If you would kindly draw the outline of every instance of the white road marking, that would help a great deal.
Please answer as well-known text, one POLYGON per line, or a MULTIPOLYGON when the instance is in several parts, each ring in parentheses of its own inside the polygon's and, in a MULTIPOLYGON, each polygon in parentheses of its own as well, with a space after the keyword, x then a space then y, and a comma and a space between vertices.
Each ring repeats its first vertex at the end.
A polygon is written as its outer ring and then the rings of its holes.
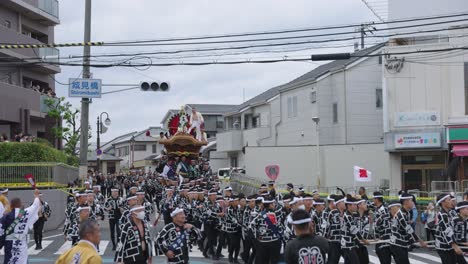
POLYGON ((36 247, 35 243, 33 246, 32 246, 28 248, 28 255, 37 255, 48 246, 54 242, 51 240, 43 240, 42 243, 42 249, 38 250, 35 249, 36 247))
POLYGON ((413 255, 421 258, 426 259, 437 262, 439 262, 442 260, 439 257, 424 253, 422 253, 410 252, 410 255, 413 255))
POLYGON ((58 250, 58 251, 53 254, 56 255, 60 255, 64 253, 66 251, 71 248, 72 244, 72 241, 66 241, 58 250))
POLYGON ((110 241, 108 240, 101 240, 99 244, 99 253, 100 255, 104 255, 106 249, 110 241))
POLYGON ((43 237, 43 239, 47 239, 56 237, 61 236, 65 236, 62 234, 59 234, 50 236, 46 237, 43 237))
POLYGON ((380 260, 378 259, 379 258, 369 254, 369 259, 370 263, 377 264, 381 263, 380 262, 380 260))

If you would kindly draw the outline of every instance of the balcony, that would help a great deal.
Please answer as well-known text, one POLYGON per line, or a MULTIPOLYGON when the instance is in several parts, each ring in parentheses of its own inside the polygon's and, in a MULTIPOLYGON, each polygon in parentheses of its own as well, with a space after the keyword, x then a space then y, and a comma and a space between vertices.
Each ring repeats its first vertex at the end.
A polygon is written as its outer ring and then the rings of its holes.
POLYGON ((259 140, 267 138, 270 136, 270 127, 268 126, 261 126, 263 127, 259 127, 248 129, 243 131, 243 139, 244 145, 248 143, 248 146, 258 146, 259 144, 258 145, 259 140))
POLYGON ((232 131, 227 131, 222 133, 218 133, 217 136, 217 151, 221 152, 240 151, 241 151, 243 147, 242 132, 241 130, 230 130, 232 131))
POLYGON ((28 109, 34 112, 40 112, 40 99, 41 95, 33 90, 10 84, 2 82, 0 82, 0 121, 20 123, 20 109, 28 109))
POLYGON ((29 18, 39 23, 49 26, 54 26, 60 23, 59 16, 59 5, 57 0, 1 0, 1 4, 16 11, 29 18))

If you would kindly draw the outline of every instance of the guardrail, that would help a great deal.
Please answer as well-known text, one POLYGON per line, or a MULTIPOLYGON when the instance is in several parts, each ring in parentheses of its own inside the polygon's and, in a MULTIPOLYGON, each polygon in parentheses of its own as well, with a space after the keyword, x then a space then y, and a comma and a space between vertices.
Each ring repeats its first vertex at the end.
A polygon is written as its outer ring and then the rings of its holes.
POLYGON ((32 174, 35 179, 37 187, 60 187, 64 186, 69 182, 75 180, 78 176, 78 168, 73 167, 62 163, 0 163, 0 188, 27 188, 31 186, 25 179, 25 175, 32 174))

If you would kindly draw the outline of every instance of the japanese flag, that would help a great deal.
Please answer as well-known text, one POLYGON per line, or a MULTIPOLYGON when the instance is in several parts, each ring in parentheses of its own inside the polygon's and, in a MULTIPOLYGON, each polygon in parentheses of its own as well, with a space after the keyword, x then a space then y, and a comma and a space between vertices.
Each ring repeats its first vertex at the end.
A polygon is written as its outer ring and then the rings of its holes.
POLYGON ((30 174, 27 174, 24 176, 26 180, 30 183, 33 189, 37 188, 36 187, 36 184, 34 178, 34 176, 33 175, 29 173, 30 174))
POLYGON ((354 166, 354 180, 358 182, 371 182, 371 175, 372 175, 371 171, 365 169, 358 166, 354 166))

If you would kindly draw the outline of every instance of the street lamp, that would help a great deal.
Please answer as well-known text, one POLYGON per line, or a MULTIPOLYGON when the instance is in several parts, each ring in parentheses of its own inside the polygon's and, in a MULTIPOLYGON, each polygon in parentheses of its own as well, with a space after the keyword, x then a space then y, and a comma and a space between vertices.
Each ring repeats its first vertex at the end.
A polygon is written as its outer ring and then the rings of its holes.
POLYGON ((320 153, 319 130, 319 126, 320 118, 318 117, 312 117, 313 122, 315 122, 316 126, 316 137, 317 137, 316 141, 317 155, 317 187, 318 189, 320 188, 320 184, 321 166, 320 153))
POLYGON ((106 132, 107 131, 107 127, 105 127, 111 125, 111 121, 107 112, 102 112, 97 118, 97 147, 96 151, 97 161, 97 171, 101 170, 100 169, 100 155, 102 154, 102 150, 100 148, 100 134, 102 134, 106 132), (104 123, 106 126, 104 126, 102 122, 104 113, 106 115, 106 119, 105 119, 104 123))

